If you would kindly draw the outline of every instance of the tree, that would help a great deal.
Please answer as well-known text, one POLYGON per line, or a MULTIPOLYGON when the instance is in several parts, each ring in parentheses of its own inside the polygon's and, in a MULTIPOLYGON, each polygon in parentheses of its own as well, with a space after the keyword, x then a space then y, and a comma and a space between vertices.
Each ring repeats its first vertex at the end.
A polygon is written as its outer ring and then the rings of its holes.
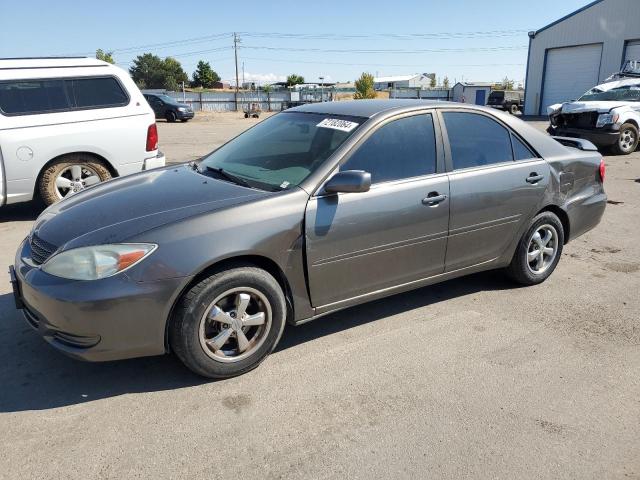
POLYGON ((292 87, 292 86, 305 83, 305 81, 304 77, 296 74, 292 74, 287 77, 286 83, 287 82, 287 87, 292 87))
POLYGON ((376 93, 374 89, 374 78, 372 74, 365 72, 363 72, 358 80, 355 81, 356 92, 354 95, 354 99, 369 99, 376 98, 376 93))
POLYGON ((139 87, 152 89, 161 88, 172 91, 177 91, 182 82, 188 83, 188 77, 182 68, 181 64, 173 58, 168 57, 163 60, 159 57, 150 53, 146 53, 136 58, 129 70, 130 75, 139 87))
POLYGON ((431 76, 430 85, 431 86, 429 87, 434 88, 437 86, 436 78, 435 74, 432 78, 431 76))
POLYGON ((450 88, 450 82, 447 76, 445 76, 442 84, 443 88, 448 89, 450 88))
POLYGON ((115 61, 113 57, 113 52, 106 51, 106 52, 101 49, 97 49, 96 52, 96 59, 98 59, 115 65, 115 61))
POLYGON ((513 90, 514 88, 514 81, 509 79, 506 75, 502 81, 502 85, 501 85, 504 90, 513 90))
POLYGON ((211 67, 209 63, 202 60, 200 60, 197 65, 196 71, 193 74, 193 86, 205 88, 213 88, 215 82, 220 81, 220 77, 211 67))

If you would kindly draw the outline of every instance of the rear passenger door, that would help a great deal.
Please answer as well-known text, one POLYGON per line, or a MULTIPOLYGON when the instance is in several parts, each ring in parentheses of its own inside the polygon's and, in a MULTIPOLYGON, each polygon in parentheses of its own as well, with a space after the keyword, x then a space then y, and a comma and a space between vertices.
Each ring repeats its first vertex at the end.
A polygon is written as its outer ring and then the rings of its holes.
POLYGON ((493 117, 482 112, 459 110, 441 110, 441 115, 445 140, 450 183, 450 230, 446 258, 446 271, 453 271, 494 260, 503 255, 522 224, 528 220, 540 203, 549 182, 550 169, 546 161, 537 157, 521 138, 493 117))

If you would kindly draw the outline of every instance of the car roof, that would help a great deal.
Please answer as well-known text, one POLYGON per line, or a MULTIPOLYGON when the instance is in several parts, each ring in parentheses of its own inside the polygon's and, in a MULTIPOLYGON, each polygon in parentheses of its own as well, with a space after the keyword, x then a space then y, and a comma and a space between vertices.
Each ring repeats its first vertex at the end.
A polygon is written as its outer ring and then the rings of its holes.
POLYGON ((422 108, 427 108, 438 107, 445 108, 451 106, 462 106, 466 108, 482 109, 474 105, 434 100, 406 99, 375 99, 371 100, 359 100, 327 102, 308 104, 292 108, 286 111, 353 116, 370 118, 381 113, 389 113, 407 111, 422 108))
POLYGON ((4 70, 17 69, 30 69, 53 68, 90 67, 94 67, 109 66, 109 63, 94 58, 84 57, 24 57, 22 58, 0 58, 0 69, 4 70))

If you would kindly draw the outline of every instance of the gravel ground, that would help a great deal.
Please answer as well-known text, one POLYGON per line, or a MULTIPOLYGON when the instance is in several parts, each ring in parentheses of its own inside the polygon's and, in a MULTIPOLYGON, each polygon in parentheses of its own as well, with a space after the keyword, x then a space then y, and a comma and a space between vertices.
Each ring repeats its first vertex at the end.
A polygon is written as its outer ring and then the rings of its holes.
MULTIPOLYGON (((7 280, 0 283, 0 478, 253 478, 442 478, 569 479, 640 478, 640 245, 640 152, 627 157, 607 157, 606 188, 611 202, 600 227, 566 246, 559 268, 544 285, 517 289, 497 272, 484 273, 403 294, 328 316, 300 327, 287 327, 280 347, 259 369, 241 377, 224 381, 205 381, 191 374, 170 356, 101 364, 80 363, 57 354, 27 327, 13 305, 7 280)), ((159 124, 162 149, 171 161, 193 160, 256 121, 222 113, 183 124, 159 124)), ((38 212, 35 205, 0 209, 0 264, 7 265, 38 212)))

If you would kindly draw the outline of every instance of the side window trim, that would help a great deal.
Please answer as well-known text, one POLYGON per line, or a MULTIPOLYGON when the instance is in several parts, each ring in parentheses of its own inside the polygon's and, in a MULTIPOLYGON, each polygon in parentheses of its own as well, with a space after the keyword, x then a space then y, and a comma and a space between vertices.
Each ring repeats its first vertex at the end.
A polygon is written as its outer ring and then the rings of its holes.
POLYGON ((436 164, 435 172, 404 178, 382 181, 372 184, 371 188, 373 189, 379 186, 414 181, 424 178, 428 178, 446 173, 444 166, 444 155, 443 151, 441 130, 439 120, 436 116, 436 110, 432 108, 427 110, 414 111, 400 114, 387 118, 375 125, 342 157, 329 177, 323 181, 321 185, 337 171, 339 171, 340 166, 346 163, 357 150, 373 135, 385 126, 395 121, 407 118, 424 115, 430 115, 433 123, 435 144, 436 164))
POLYGON ((12 113, 6 113, 0 105, 0 114, 7 117, 37 115, 69 112, 110 108, 118 108, 126 106, 131 103, 131 96, 118 77, 114 75, 97 75, 93 76, 55 77, 41 78, 4 80, 0 81, 0 85, 23 82, 31 82, 62 81, 65 94, 68 101, 69 107, 61 109, 54 109, 12 113), (76 107, 75 93, 73 89, 73 82, 77 80, 88 79, 102 79, 104 78, 113 79, 121 90, 125 97, 126 101, 116 104, 82 107, 76 107))

